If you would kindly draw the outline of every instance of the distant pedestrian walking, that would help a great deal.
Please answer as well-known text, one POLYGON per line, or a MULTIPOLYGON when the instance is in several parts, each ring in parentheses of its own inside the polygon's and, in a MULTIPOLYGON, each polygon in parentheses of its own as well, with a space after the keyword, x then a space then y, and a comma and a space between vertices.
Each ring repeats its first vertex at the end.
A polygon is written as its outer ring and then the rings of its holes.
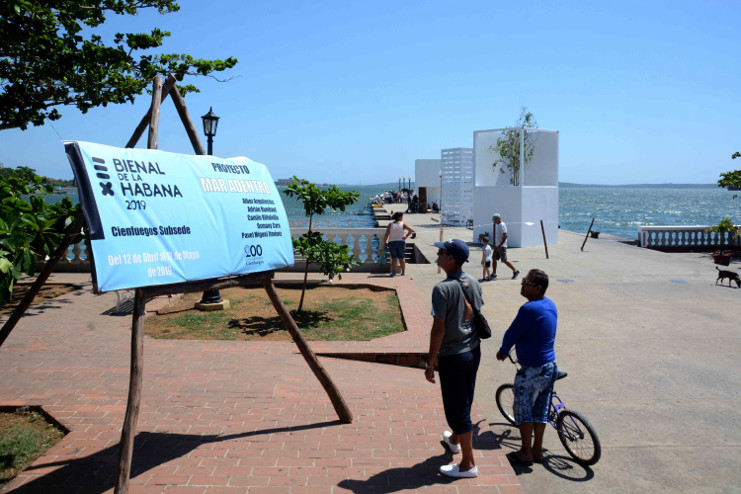
POLYGON ((512 279, 516 279, 520 273, 508 260, 507 255, 507 240, 508 236, 506 224, 501 219, 501 214, 494 214, 492 219, 495 233, 494 252, 494 259, 492 265, 492 278, 497 278, 497 261, 501 261, 513 271, 512 279))
POLYGON ((489 236, 484 236, 482 240, 483 244, 482 253, 482 262, 483 270, 482 281, 490 281, 490 270, 493 254, 492 248, 489 244, 489 236))

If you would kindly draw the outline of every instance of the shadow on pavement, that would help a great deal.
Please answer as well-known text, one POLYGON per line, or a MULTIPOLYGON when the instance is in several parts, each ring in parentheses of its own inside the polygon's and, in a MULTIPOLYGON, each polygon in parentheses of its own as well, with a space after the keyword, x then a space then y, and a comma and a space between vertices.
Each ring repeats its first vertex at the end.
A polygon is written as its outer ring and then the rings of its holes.
MULTIPOLYGON (((39 464, 28 468, 24 471, 32 474, 34 469, 47 468, 57 466, 62 467, 33 480, 13 490, 13 494, 45 494, 49 493, 62 494, 83 492, 87 494, 99 494, 114 488, 119 456, 119 443, 93 454, 73 460, 39 464)), ((130 478, 134 478, 158 466, 180 457, 186 456, 201 445, 257 436, 299 431, 341 425, 340 421, 336 420, 303 426, 275 428, 229 435, 194 435, 144 432, 137 434, 135 439, 130 478)))
MULTIPOLYGON (((439 473, 439 467, 453 462, 454 455, 448 451, 441 441, 441 447, 445 452, 439 455, 431 457, 411 467, 401 467, 388 469, 372 476, 366 480, 358 480, 350 479, 339 482, 338 486, 349 490, 356 494, 368 493, 379 494, 386 494, 409 489, 417 489, 437 484, 446 485, 457 480, 446 477, 439 473)), ((475 450, 490 450, 501 449, 495 435, 489 430, 480 435, 480 428, 475 424, 473 445, 475 450)))
POLYGON ((594 471, 590 468, 579 464, 569 457, 557 455, 550 455, 544 457, 543 467, 551 473, 561 478, 577 482, 585 482, 591 480, 594 476, 594 471))
MULTIPOLYGON (((585 482, 591 480, 594 476, 594 472, 591 468, 576 463, 571 457, 558 455, 552 455, 549 450, 544 448, 544 459, 542 465, 547 471, 563 479, 578 482, 585 482)), ((521 445, 521 439, 516 428, 507 423, 489 423, 490 427, 500 426, 505 428, 500 435, 490 432, 499 446, 516 451, 520 449, 521 445)), ((531 466, 515 465, 511 465, 517 475, 533 472, 533 468, 539 468, 538 463, 531 466)))
POLYGON ((410 467, 401 467, 388 469, 372 476, 366 480, 357 480, 349 479, 341 481, 336 485, 358 494, 364 493, 385 494, 411 489, 415 489, 438 484, 448 484, 456 479, 444 477, 439 472, 439 467, 451 463, 453 459, 453 453, 447 452, 427 459, 410 467))

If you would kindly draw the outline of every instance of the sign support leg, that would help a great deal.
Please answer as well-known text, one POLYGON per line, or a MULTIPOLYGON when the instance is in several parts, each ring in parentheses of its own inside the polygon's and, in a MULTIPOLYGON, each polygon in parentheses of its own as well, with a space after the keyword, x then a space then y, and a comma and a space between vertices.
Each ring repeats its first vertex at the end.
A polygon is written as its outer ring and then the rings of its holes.
POLYGON ((261 281, 271 301, 305 360, 327 393, 332 403, 339 418, 342 423, 352 423, 353 419, 352 413, 343 398, 340 392, 309 346, 289 312, 282 302, 275 289, 272 279, 267 278, 261 281))
POLYGON ((115 494, 126 494, 128 490, 136 428, 140 406, 143 366, 143 332, 145 308, 145 300, 141 289, 136 289, 135 294, 134 309, 132 321, 130 376, 128 399, 119 449, 119 459, 115 489, 115 494))

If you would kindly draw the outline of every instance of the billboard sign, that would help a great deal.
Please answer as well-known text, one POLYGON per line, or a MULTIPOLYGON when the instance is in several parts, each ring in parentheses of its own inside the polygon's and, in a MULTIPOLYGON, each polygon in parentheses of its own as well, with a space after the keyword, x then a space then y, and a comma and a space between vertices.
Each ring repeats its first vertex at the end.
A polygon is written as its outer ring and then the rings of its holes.
POLYGON ((186 155, 154 150, 119 148, 87 142, 67 141, 64 148, 73 170, 85 219, 89 230, 89 245, 93 252, 92 267, 96 293, 100 292, 193 281, 272 270, 294 264, 294 257, 289 225, 280 195, 266 166, 244 157, 223 159, 211 156, 186 155))

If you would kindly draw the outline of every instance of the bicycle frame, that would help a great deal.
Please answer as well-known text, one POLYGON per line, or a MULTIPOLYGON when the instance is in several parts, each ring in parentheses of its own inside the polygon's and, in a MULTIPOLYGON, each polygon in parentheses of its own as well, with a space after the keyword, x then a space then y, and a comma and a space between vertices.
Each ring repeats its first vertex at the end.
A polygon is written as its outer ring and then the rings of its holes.
POLYGON ((557 422, 560 411, 566 409, 565 405, 558 395, 556 393, 554 388, 551 394, 551 401, 549 407, 548 422, 558 433, 567 437, 569 436, 558 430, 557 426, 557 422))
POLYGON ((549 407, 548 422, 555 430, 558 416, 561 410, 567 408, 563 402, 554 390, 551 394, 551 401, 549 407))
MULTIPOLYGON (((547 422, 558 432, 560 441, 566 450, 577 463, 584 465, 592 465, 598 462, 601 456, 601 446, 598 435, 589 421, 580 412, 568 408, 555 391, 555 380, 554 387, 551 392, 550 401, 548 407, 547 422)), ((513 416, 514 384, 503 384, 496 391, 496 403, 500 411, 510 423, 515 424, 513 416), (504 395, 504 402, 500 401, 504 395)), ((559 372, 559 376, 556 376, 556 380, 566 377, 566 372, 559 372)), ((513 364, 517 366, 518 362, 508 355, 513 364)))

